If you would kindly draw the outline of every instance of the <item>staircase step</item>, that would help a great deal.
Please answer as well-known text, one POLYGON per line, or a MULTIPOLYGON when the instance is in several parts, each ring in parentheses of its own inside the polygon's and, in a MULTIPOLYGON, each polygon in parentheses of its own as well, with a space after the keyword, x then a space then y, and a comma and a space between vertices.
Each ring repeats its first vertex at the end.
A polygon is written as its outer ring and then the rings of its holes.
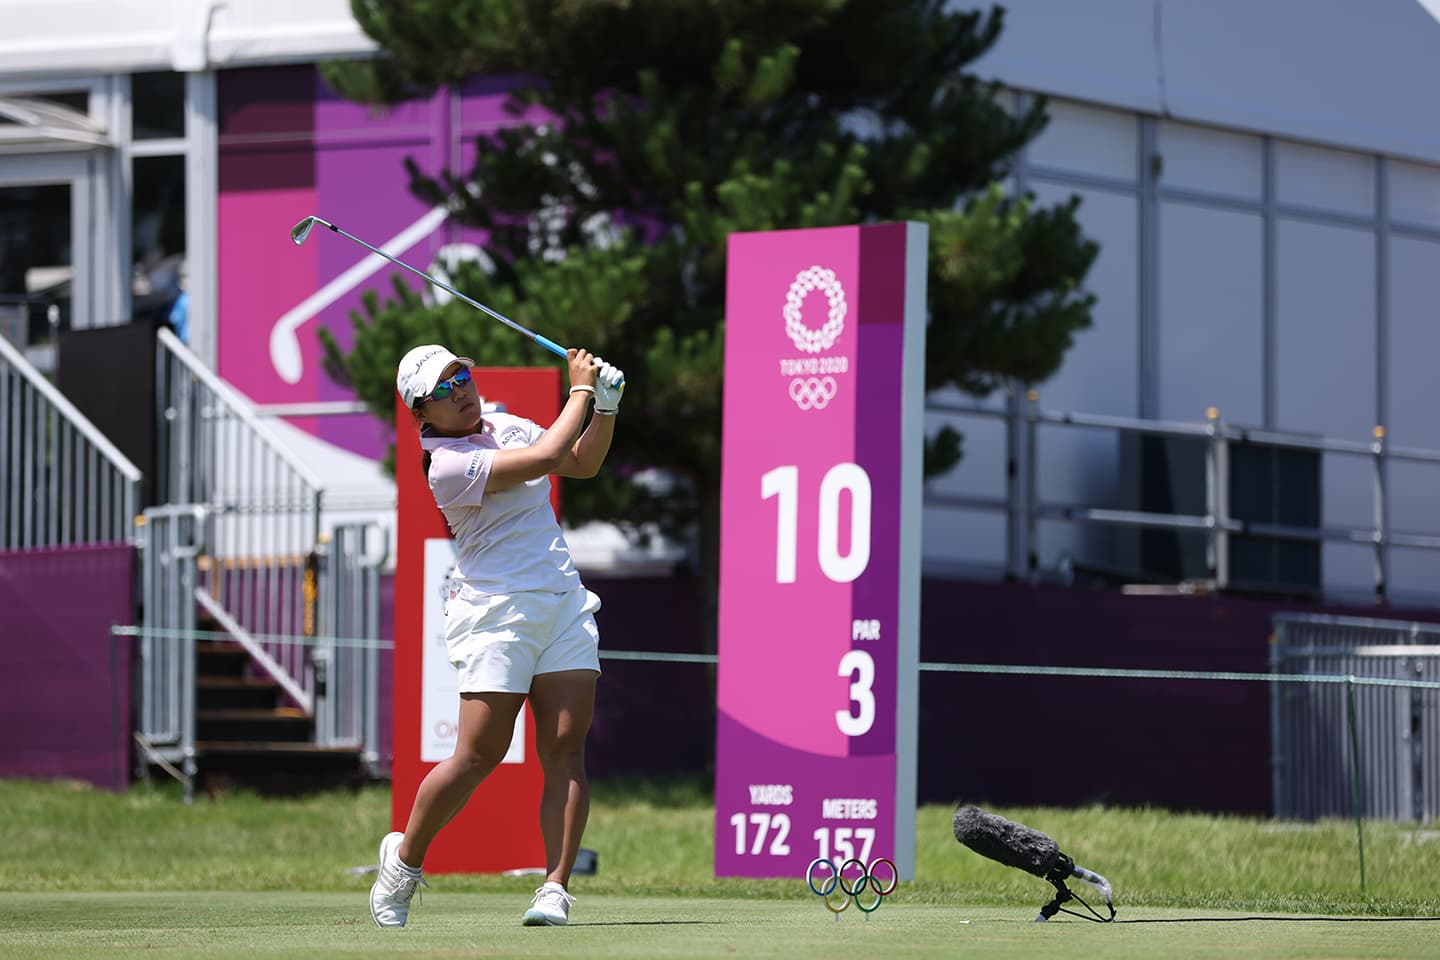
POLYGON ((196 681, 197 710, 248 709, 272 709, 280 705, 283 699, 283 693, 279 685, 268 678, 247 676, 197 676, 196 681))
POLYGON ((248 656, 248 652, 237 642, 207 640, 197 640, 195 646, 198 653, 230 654, 243 657, 248 656))
POLYGON ((312 720, 303 711, 296 707, 196 709, 196 739, 211 742, 273 742, 302 743, 311 739, 314 728, 312 720))
POLYGON ((292 706, 281 706, 270 708, 231 708, 201 709, 197 710, 197 719, 259 719, 263 718, 286 719, 308 719, 307 714, 301 708, 292 706))
POLYGON ((262 677, 246 676, 244 677, 198 677, 197 682, 201 685, 217 689, 230 688, 279 687, 275 681, 262 677))
POLYGON ((195 646, 197 676, 221 676, 236 677, 243 676, 250 659, 247 651, 237 643, 232 643, 209 641, 198 641, 195 646))
POLYGON ((342 758, 358 757, 359 749, 354 747, 323 746, 306 742, 197 740, 195 746, 197 752, 208 754, 240 754, 299 755, 342 758))
POLYGON ((195 744, 199 769, 197 786, 206 793, 214 795, 237 788, 244 788, 266 794, 292 795, 367 782, 369 775, 361 759, 362 751, 355 747, 323 747, 310 743, 272 741, 268 740, 232 741, 198 740, 195 744))

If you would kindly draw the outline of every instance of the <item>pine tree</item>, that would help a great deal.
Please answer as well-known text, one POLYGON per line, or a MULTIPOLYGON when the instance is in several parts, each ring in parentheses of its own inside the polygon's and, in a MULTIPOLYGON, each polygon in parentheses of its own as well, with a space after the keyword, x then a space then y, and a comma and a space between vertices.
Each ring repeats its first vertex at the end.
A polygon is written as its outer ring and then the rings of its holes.
MULTIPOLYGON (((635 529, 650 519, 698 536, 702 586, 713 592, 718 558, 719 470, 726 236, 731 232, 917 219, 931 228, 926 388, 954 386, 980 396, 1008 383, 1037 384, 1055 373, 1075 334, 1089 326, 1092 300, 1080 287, 1097 251, 1074 221, 1078 199, 1045 211, 1000 190, 1012 156, 1046 124, 1043 99, 1017 114, 1006 109, 999 90, 965 71, 1000 36, 1004 11, 957 12, 934 0, 351 0, 357 21, 385 52, 377 59, 326 64, 326 80, 344 96, 373 104, 394 103, 485 74, 514 74, 514 125, 481 139, 472 170, 426 171, 409 162, 411 190, 431 203, 458 202, 457 217, 488 231, 493 273, 461 272, 456 283, 498 311, 560 343, 585 346, 625 369, 628 380, 621 425, 603 481, 571 485, 566 494, 567 519, 615 518, 635 529), (645 493, 627 479, 644 466, 662 468, 679 481, 666 497, 645 493)), ((392 416, 394 360, 416 342, 443 341, 487 364, 546 364, 555 358, 461 304, 430 308, 398 280, 393 300, 367 299, 349 353, 322 332, 330 375, 353 386, 386 421, 392 416)), ((926 475, 951 469, 960 459, 960 437, 947 429, 926 441, 926 475)), ((701 620, 713 632, 713 605, 701 620)))

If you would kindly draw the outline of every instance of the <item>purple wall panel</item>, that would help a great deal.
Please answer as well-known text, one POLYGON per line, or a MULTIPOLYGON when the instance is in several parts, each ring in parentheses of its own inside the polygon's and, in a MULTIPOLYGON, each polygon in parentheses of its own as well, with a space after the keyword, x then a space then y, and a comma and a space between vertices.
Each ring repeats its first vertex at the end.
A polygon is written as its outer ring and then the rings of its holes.
MULTIPOLYGON (((1093 802, 1225 813, 1268 814, 1271 808, 1268 684, 1261 682, 1165 681, 923 673, 920 680, 918 800, 925 803, 1074 806, 1093 802)), ((1113 591, 927 579, 922 584, 921 661, 1254 672, 1266 672, 1272 615, 1283 610, 1440 622, 1440 611, 1309 605, 1233 596, 1181 598, 1125 596, 1113 591)), ((714 676, 706 665, 637 663, 605 660, 588 754, 591 777, 713 773, 714 676)), ((586 578, 605 604, 598 616, 604 649, 702 652, 697 624, 698 585, 692 577, 607 580, 586 578)))
MULTIPOLYGON (((1110 679, 921 673, 918 791, 921 801, 1070 806, 1098 803, 1268 815, 1271 804, 1269 687, 1266 682, 1110 679)), ((1440 612, 1308 605, 1235 596, 1185 597, 1125 596, 1116 591, 930 580, 923 585, 921 661, 1266 673, 1272 615, 1283 610, 1420 620, 1440 620, 1440 612)))
POLYGON ((110 625, 134 623, 133 584, 135 553, 129 546, 110 545, 0 553, 0 651, 6 668, 0 672, 0 728, 7 732, 0 740, 0 776, 36 779, 74 778, 112 789, 124 788, 130 777, 132 639, 110 637, 110 625))
MULTIPOLYGON (((708 770, 714 737, 714 669, 704 664, 661 664, 603 660, 596 713, 587 747, 588 768, 593 777, 685 773, 708 770)), ((633 578, 608 580, 590 576, 585 581, 603 600, 597 619, 601 632, 602 649, 700 653, 696 614, 698 600, 694 578, 633 578)), ((379 751, 382 769, 389 771, 393 755, 393 649, 381 650, 379 694, 379 751)), ((381 585, 380 637, 386 644, 394 641, 394 576, 385 575, 381 585)))
MULTIPOLYGON (((648 663, 602 659, 595 714, 587 747, 587 766, 591 777, 685 773, 710 770, 715 736, 714 668, 707 664, 648 663)), ((696 610, 699 602, 697 581, 690 577, 614 579, 586 576, 586 583, 603 601, 596 618, 600 631, 601 650, 628 650, 697 653, 701 646, 696 610)))

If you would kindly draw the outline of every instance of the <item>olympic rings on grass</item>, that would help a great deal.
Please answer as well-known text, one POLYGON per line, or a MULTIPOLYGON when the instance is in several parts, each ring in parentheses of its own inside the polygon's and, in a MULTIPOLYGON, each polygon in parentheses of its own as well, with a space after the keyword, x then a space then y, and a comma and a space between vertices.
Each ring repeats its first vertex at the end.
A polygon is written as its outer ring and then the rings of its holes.
POLYGON ((823 857, 811 862, 806 871, 806 882, 812 892, 821 897, 827 908, 837 914, 843 912, 853 902, 866 915, 878 909, 885 896, 893 892, 898 884, 898 871, 892 859, 882 857, 872 860, 868 867, 858 858, 850 858, 837 867, 834 861, 823 857), (824 878, 820 886, 816 886, 816 868, 822 864, 829 868, 829 875, 824 878), (846 878, 845 874, 852 864, 860 868, 861 874, 851 881, 846 878), (882 865, 889 867, 889 882, 883 884, 877 869, 882 865), (838 887, 844 898, 836 902, 832 901, 831 895, 838 887), (868 904, 864 898, 867 891, 874 896, 868 904))
POLYGON ((838 902, 838 907, 831 899, 831 895, 836 889, 839 884, 839 874, 834 862, 826 858, 818 858, 810 863, 806 873, 806 882, 812 892, 821 897, 826 907, 832 912, 838 914, 847 909, 853 898, 848 895, 838 902), (821 888, 816 888, 815 868, 822 864, 829 868, 830 873, 825 879, 821 888))

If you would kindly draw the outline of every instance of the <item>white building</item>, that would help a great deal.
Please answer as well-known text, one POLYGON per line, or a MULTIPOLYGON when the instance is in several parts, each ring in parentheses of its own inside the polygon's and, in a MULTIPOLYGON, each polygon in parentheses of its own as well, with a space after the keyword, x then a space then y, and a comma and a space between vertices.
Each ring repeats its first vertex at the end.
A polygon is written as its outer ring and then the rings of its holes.
MULTIPOLYGON (((1002 38, 977 69, 1025 97, 1049 96, 1051 125, 1020 157, 1014 184, 1046 203, 1081 196, 1080 221, 1102 248, 1086 284, 1099 298, 1092 329, 1080 335, 1058 376, 1040 388, 1041 408, 1175 421, 1202 421, 1213 406, 1225 422, 1367 443, 1379 425, 1392 445, 1440 449, 1440 379, 1434 374, 1440 347, 1440 122, 1433 99, 1440 82, 1440 22, 1417 0, 1363 2, 1130 0, 1010 0, 1002 38)), ((1126 454, 1115 432, 1041 430, 1038 452, 1040 496, 1049 502, 1131 506, 1117 468, 1126 454)), ((993 568, 1005 553, 1005 522, 998 513, 932 508, 926 512, 926 561, 993 568)), ((991 419, 933 416, 965 431, 967 463, 932 489, 977 498, 1005 492, 1003 428, 991 419)), ((1318 474, 1325 526, 1373 525, 1373 466, 1366 458, 1325 455, 1318 474)), ((1440 534, 1440 468, 1392 461, 1386 469, 1388 523, 1394 529, 1440 534)), ((1131 548, 1117 532, 1042 521, 1036 544, 1042 568, 1070 557, 1102 563, 1131 548)), ((1375 551, 1366 543, 1326 542, 1320 555, 1324 589, 1331 595, 1371 594, 1375 551)), ((1440 552, 1392 547, 1388 552, 1390 597, 1432 602, 1440 597, 1440 552)))
MULTIPOLYGON (((1440 279, 1440 118, 1430 102, 1440 83, 1440 26, 1421 0, 1210 0, 1011 0, 1002 39, 977 69, 1009 86, 1018 105, 1037 93, 1050 97, 1050 128, 1020 156, 1011 186, 1047 204, 1080 194, 1083 227, 1102 247, 1087 284, 1099 297, 1094 328, 1082 334, 1057 377, 1040 388, 1041 408, 1172 421, 1200 421, 1213 406, 1225 422, 1367 444, 1378 425, 1395 446, 1440 449, 1437 298, 1440 279)), ((370 134, 312 81, 316 61, 371 51, 345 0, 0 0, 0 327, 46 365, 49 323, 84 329, 168 309, 182 283, 189 296, 189 346, 259 405, 345 400, 308 365, 303 380, 275 376, 259 344, 310 295, 355 266, 353 252, 288 261, 278 230, 343 188, 325 161, 370 134), (266 162, 304 175, 270 177, 266 162)), ((1004 427, 998 420, 935 412, 930 425, 952 422, 966 433, 966 462, 931 486, 924 547, 928 570, 999 571, 1007 561, 1004 513, 941 505, 943 495, 994 500, 1006 493, 1004 427)), ((1135 508, 1134 450, 1113 432, 1041 428, 1036 464, 1042 501, 1135 508)), ((404 195, 404 174, 386 151, 429 150, 433 159, 493 121, 482 95, 420 105, 374 152, 375 168, 391 171, 374 193, 401 198, 363 225, 375 237, 397 236, 426 213, 404 195)), ((1040 566, 1136 567, 1145 561, 1133 530, 1042 520, 1033 545, 1040 566)), ((1323 455, 1313 476, 1322 526, 1361 528, 1374 523, 1373 467, 1365 458, 1323 455)), ((1392 461, 1383 472, 1389 528, 1440 534, 1436 466, 1392 461)), ((1374 587, 1375 549, 1365 542, 1326 542, 1316 571, 1327 593, 1368 595, 1374 587)), ((1385 553, 1392 598, 1440 601, 1440 552, 1391 546, 1385 553)), ((333 446, 336 483, 353 483, 361 429, 310 419, 293 425, 316 438, 306 455, 323 464, 333 446)), ((312 311, 316 322, 340 327, 374 271, 312 311)), ((445 226, 410 252, 428 258, 459 235, 445 226)))

